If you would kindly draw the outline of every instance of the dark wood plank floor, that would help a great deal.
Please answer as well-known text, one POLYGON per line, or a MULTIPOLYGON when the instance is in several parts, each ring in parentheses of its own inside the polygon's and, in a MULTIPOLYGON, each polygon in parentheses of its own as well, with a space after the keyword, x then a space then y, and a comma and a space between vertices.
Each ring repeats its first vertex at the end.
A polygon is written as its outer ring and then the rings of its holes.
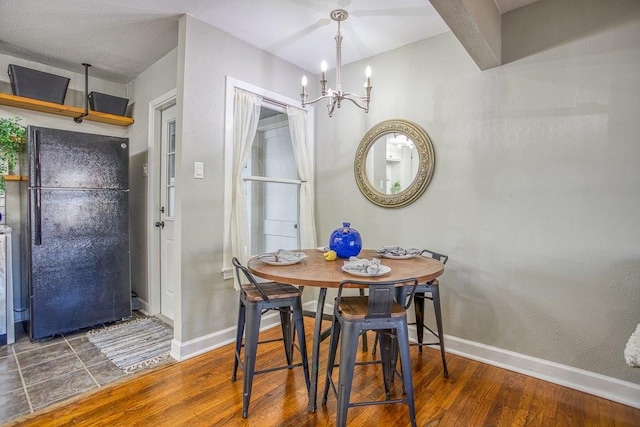
MULTIPOLYGON (((15 421, 9 425, 42 426, 77 425, 88 426, 210 426, 217 425, 260 426, 334 426, 336 402, 331 394, 325 407, 319 400, 317 413, 307 413, 307 394, 301 370, 280 371, 256 376, 249 416, 246 420, 241 417, 242 383, 241 375, 237 382, 230 382, 233 348, 229 345, 186 361, 159 368, 144 375, 114 384, 66 403, 15 421)), ((416 347, 411 347, 418 426, 640 426, 640 410, 530 377, 453 355, 448 355, 450 379, 443 378, 439 351, 426 349, 420 355, 416 347)), ((383 405, 349 409, 349 426, 390 426, 409 425, 408 412, 404 405, 383 405)), ((379 365, 357 367, 352 400, 364 400, 381 397, 382 384, 379 365)), ((273 366, 283 359, 281 343, 262 345, 257 360, 261 367, 273 366)), ((327 341, 322 346, 321 373, 325 369, 327 341)), ((265 338, 276 336, 276 328, 264 333, 265 338)), ((307 335, 312 329, 312 320, 306 319, 307 335)), ((364 360, 372 357, 362 352, 359 356, 364 360)), ((323 378, 320 382, 320 395, 324 384, 323 378)))

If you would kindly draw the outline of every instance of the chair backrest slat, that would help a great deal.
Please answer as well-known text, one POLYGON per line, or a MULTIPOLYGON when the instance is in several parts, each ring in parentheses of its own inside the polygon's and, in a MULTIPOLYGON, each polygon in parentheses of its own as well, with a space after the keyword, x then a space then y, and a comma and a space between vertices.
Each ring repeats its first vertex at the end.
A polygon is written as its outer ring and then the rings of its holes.
POLYGON ((445 265, 448 260, 448 255, 446 255, 427 249, 423 249, 421 253, 422 256, 424 256, 432 258, 442 262, 445 265))
POLYGON ((368 309, 367 318, 374 318, 389 317, 394 299, 394 286, 385 284, 383 285, 370 286, 368 300, 368 309))

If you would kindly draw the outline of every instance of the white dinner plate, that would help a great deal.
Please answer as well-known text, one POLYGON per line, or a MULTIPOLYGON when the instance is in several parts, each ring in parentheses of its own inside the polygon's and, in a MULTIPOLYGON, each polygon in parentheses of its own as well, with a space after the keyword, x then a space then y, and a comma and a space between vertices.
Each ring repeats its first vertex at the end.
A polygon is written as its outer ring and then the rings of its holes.
POLYGON ((325 252, 329 251, 331 249, 327 246, 323 246, 325 247, 317 247, 316 249, 319 251, 324 253, 325 252))
POLYGON ((342 270, 345 272, 351 275, 363 277, 375 277, 382 276, 388 274, 391 270, 390 266, 380 265, 380 268, 377 274, 370 274, 366 272, 357 271, 346 269, 343 265, 342 270))
POLYGON ((388 253, 382 253, 384 254, 380 254, 381 257, 391 259, 396 259, 400 260, 413 258, 414 257, 418 255, 414 254, 396 255, 388 253))

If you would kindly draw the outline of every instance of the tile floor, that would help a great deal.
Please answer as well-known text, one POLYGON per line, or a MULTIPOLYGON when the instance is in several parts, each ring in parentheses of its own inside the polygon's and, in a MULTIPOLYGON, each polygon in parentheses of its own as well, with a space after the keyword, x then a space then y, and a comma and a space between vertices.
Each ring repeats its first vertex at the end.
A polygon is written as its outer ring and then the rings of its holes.
MULTIPOLYGON (((98 349, 87 340, 85 330, 36 343, 32 343, 22 329, 18 327, 15 344, 0 346, 0 424, 77 396, 123 378, 127 374, 116 366, 98 349)), ((134 312, 133 319, 145 316, 139 312, 134 312)), ((169 358, 165 363, 172 363, 173 359, 169 358)), ((159 365, 155 365, 146 369, 153 369, 159 365)), ((134 376, 142 371, 137 371, 134 376)))

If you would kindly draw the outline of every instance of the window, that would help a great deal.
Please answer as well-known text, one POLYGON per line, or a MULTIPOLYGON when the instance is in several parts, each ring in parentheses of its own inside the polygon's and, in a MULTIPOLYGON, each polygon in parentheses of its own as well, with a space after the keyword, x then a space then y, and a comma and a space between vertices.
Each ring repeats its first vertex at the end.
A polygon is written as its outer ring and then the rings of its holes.
POLYGON ((294 156, 287 116, 281 109, 263 103, 260 114, 260 119, 251 150, 251 154, 243 172, 249 222, 251 255, 283 249, 295 249, 300 247, 298 227, 299 188, 300 182, 294 156))
POLYGON ((225 136, 225 235, 223 271, 225 278, 232 278, 231 257, 236 256, 245 263, 251 255, 279 249, 293 249, 301 247, 315 247, 315 226, 313 200, 313 107, 301 108, 299 102, 249 84, 227 77, 225 136))
POLYGON ((164 183, 166 194, 165 193, 166 207, 166 218, 173 218, 175 215, 175 151, 176 129, 176 123, 175 118, 166 123, 166 141, 164 149, 165 151, 165 165, 162 166, 166 168, 166 182, 164 183))

